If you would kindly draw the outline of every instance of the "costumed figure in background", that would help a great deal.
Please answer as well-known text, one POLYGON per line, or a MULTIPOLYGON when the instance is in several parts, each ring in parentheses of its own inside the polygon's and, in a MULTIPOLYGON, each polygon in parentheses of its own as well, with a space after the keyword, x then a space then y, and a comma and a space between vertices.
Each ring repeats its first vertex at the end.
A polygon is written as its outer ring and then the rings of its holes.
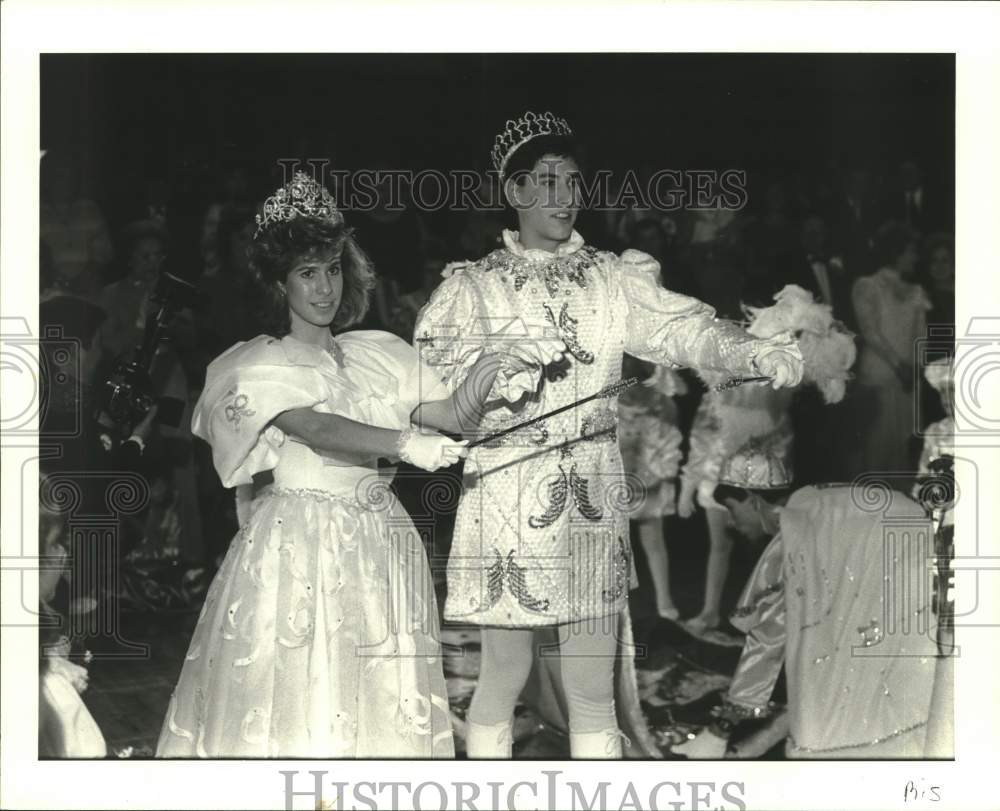
MULTIPOLYGON (((570 752, 573 758, 621 758, 623 732, 630 737, 636 754, 658 756, 637 704, 627 600, 633 573, 629 542, 629 501, 618 442, 615 398, 596 400, 472 449, 464 469, 464 485, 448 567, 447 620, 482 626, 482 666, 466 722, 466 751, 473 758, 511 758, 512 713, 537 657, 568 722, 570 752)), ((618 381, 624 352, 657 364, 714 369, 722 375, 764 375, 778 386, 796 385, 801 377, 801 354, 789 335, 760 340, 729 323, 716 320, 709 305, 657 286, 657 262, 631 249, 620 256, 590 248, 573 228, 580 206, 578 152, 565 119, 530 113, 509 124, 496 140, 493 156, 507 202, 516 212, 519 230, 503 232, 504 246, 479 261, 455 267, 420 313, 415 334, 425 359, 455 388, 483 355, 500 357, 502 366, 479 430, 488 435, 573 403, 618 381)))
POLYGON ((787 466, 787 451, 779 445, 754 439, 723 462, 714 498, 728 509, 738 533, 750 538, 771 538, 730 618, 747 636, 742 655, 716 722, 672 751, 693 758, 721 758, 736 727, 742 720, 771 718, 771 725, 740 747, 737 757, 757 757, 786 736, 785 753, 790 758, 886 758, 923 757, 937 652, 933 636, 927 632, 931 608, 929 590, 924 586, 933 530, 920 504, 878 482, 872 490, 848 485, 806 486, 787 496, 792 482, 787 466), (770 696, 783 666, 787 676, 788 712, 776 711, 770 696))
POLYGON ((419 361, 415 349, 389 333, 369 331, 338 333, 363 318, 374 275, 328 191, 301 172, 265 202, 252 247, 252 268, 276 317, 270 333, 236 345, 210 364, 191 430, 211 444, 214 464, 225 487, 237 487, 239 530, 208 593, 164 722, 156 755, 163 757, 452 757, 453 743, 437 633, 437 610, 423 545, 412 523, 387 487, 394 469, 378 469, 378 458, 402 459, 428 471, 455 463, 465 452, 464 444, 413 424, 456 431, 454 401, 477 405, 481 364, 453 396, 419 361))
MULTIPOLYGON (((682 455, 680 449, 683 437, 677 426, 677 410, 673 398, 686 392, 686 384, 677 372, 662 366, 656 366, 651 376, 640 385, 628 389, 618 397, 618 434, 624 468, 631 494, 629 518, 636 526, 640 543, 646 558, 654 589, 657 615, 675 621, 679 615, 670 594, 669 561, 662 520, 676 512, 676 480, 682 455)), ((622 377, 630 379, 634 367, 647 365, 626 355, 622 377)))
POLYGON ((877 272, 857 279, 852 288, 852 299, 862 345, 858 367, 858 384, 856 394, 858 413, 857 427, 863 429, 858 446, 861 459, 854 463, 855 473, 895 473, 912 469, 915 456, 909 449, 913 437, 914 383, 913 351, 917 342, 927 337, 927 315, 933 306, 922 286, 914 280, 919 255, 917 233, 901 223, 886 223, 874 236, 874 248, 882 267, 877 272))
MULTIPOLYGON (((701 634, 720 625, 722 599, 733 542, 728 530, 730 521, 726 510, 713 499, 719 468, 725 459, 752 438, 779 446, 783 455, 789 453, 794 439, 789 411, 794 392, 784 389, 776 391, 768 387, 747 385, 716 391, 718 376, 703 376, 710 388, 700 404, 691 430, 688 459, 682 470, 677 512, 683 517, 692 516, 696 501, 705 511, 710 543, 702 611, 684 624, 695 634, 701 634)), ((811 384, 818 388, 826 405, 842 401, 856 354, 853 338, 833 316, 830 306, 815 301, 810 293, 795 285, 788 285, 775 295, 775 304, 766 308, 745 308, 750 324, 747 332, 762 338, 791 332, 796 335, 805 363, 802 385, 811 384)))

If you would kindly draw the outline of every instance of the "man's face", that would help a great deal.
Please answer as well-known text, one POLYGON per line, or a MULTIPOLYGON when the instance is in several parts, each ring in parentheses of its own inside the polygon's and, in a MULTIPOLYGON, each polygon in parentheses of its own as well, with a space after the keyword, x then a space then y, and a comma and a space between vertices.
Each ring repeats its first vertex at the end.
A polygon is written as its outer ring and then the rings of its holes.
POLYGON ((743 501, 730 498, 725 500, 725 505, 730 514, 734 528, 743 536, 752 541, 761 540, 767 536, 762 523, 760 512, 760 499, 752 495, 743 501))
POLYGON ((139 240, 134 247, 131 257, 130 266, 131 273, 135 278, 147 281, 155 279, 159 273, 165 259, 165 254, 163 246, 159 239, 152 237, 147 237, 139 240))
POLYGON ((546 155, 538 161, 533 169, 518 183, 512 183, 512 202, 517 211, 522 238, 528 233, 550 242, 560 243, 570 239, 580 206, 579 191, 579 169, 572 159, 546 155))

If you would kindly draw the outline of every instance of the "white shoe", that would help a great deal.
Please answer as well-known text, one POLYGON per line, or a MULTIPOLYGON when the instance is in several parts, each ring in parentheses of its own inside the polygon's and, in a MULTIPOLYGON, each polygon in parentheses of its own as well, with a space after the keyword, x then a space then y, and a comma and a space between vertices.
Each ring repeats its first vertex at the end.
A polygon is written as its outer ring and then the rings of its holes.
POLYGON ((512 759, 512 723, 508 721, 493 725, 483 725, 475 723, 467 718, 465 723, 466 727, 466 753, 468 759, 512 759))
POLYGON ((622 759, 622 741, 627 739, 617 727, 597 732, 582 733, 570 732, 570 751, 572 759, 583 759, 608 760, 622 759))

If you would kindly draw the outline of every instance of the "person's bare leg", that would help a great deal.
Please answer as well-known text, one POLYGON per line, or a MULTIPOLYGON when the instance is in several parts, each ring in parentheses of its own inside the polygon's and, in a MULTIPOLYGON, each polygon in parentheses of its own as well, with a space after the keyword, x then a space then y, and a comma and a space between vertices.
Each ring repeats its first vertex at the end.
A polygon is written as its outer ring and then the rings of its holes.
POLYGON ((657 611, 660 617, 675 620, 679 617, 679 613, 672 600, 670 589, 669 568, 669 561, 663 529, 663 518, 650 518, 637 521, 638 525, 640 543, 646 556, 655 592, 657 611))
POLYGON ((722 509, 706 509, 706 515, 710 546, 706 573, 704 602, 701 612, 687 623, 697 630, 716 628, 722 619, 720 613, 723 589, 728 575, 732 543, 732 539, 727 531, 728 523, 728 514, 722 509))

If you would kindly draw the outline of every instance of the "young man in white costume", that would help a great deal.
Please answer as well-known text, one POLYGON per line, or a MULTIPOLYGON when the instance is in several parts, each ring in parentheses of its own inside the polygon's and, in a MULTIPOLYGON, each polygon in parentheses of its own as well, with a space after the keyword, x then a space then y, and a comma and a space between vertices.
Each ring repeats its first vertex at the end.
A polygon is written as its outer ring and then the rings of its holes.
MULTIPOLYGON (((623 352, 666 366, 694 366, 728 375, 767 375, 777 387, 798 384, 802 371, 801 355, 790 336, 758 341, 735 326, 716 320, 710 306, 656 285, 657 262, 631 249, 619 257, 587 246, 573 227, 580 207, 580 171, 569 123, 550 114, 527 113, 498 134, 492 156, 507 202, 516 209, 519 231, 504 231, 504 246, 479 261, 453 268, 419 316, 414 336, 424 358, 454 388, 485 352, 502 358, 493 391, 494 401, 478 427, 485 434, 512 426, 597 392, 620 378, 623 352), (564 351, 554 364, 505 350, 505 341, 526 334, 564 351)), ((615 399, 596 400, 476 448, 469 455, 448 568, 447 620, 483 625, 481 675, 468 715, 466 743, 470 758, 511 757, 511 715, 532 666, 535 628, 557 628, 560 675, 567 699, 571 753, 574 758, 618 758, 622 755, 621 734, 615 712, 613 680, 618 641, 628 636, 627 599, 632 568, 628 539, 628 507, 617 440, 615 399)))

